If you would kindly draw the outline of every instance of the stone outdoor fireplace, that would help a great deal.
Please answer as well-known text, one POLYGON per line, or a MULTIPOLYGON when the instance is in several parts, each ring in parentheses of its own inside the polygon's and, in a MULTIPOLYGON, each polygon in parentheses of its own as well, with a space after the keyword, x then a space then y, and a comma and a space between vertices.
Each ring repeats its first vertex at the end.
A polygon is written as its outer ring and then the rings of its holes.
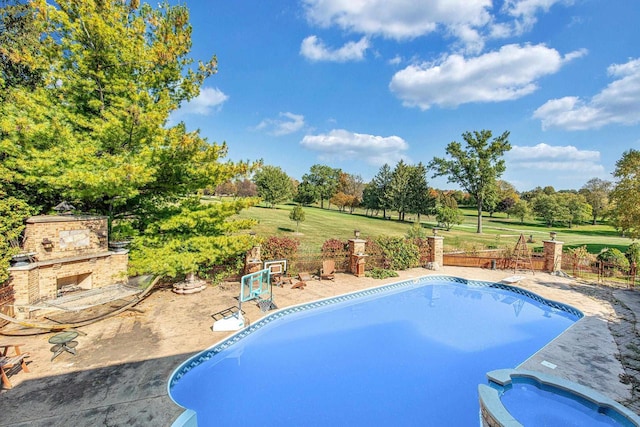
POLYGON ((82 215, 47 215, 30 217, 27 221, 21 248, 22 252, 9 270, 14 293, 15 318, 24 319, 31 317, 32 312, 41 302, 58 298, 70 293, 98 288, 119 283, 126 283, 127 279, 128 251, 110 251, 108 247, 108 229, 106 217, 82 215))

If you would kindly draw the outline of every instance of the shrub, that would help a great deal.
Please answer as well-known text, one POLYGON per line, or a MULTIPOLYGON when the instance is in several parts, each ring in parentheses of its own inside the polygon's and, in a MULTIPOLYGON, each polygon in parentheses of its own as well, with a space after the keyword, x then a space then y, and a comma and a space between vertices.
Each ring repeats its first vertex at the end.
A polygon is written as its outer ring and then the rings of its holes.
POLYGON ((392 270, 376 267, 375 267, 369 271, 365 272, 367 277, 371 277, 377 279, 383 279, 391 277, 399 277, 398 273, 392 270))
POLYGON ((453 225, 457 225, 462 224, 464 219, 464 215, 460 209, 454 208, 444 206, 438 209, 436 215, 436 219, 438 223, 445 227, 448 232, 451 229, 453 225))
POLYGON ((376 242, 380 247, 390 269, 395 270, 404 270, 410 268, 419 266, 420 255, 418 246, 412 242, 401 238, 383 236, 377 238, 376 242))
POLYGON ((604 248, 597 257, 598 261, 610 264, 622 270, 625 270, 629 268, 629 261, 623 253, 619 250, 615 248, 604 248))
POLYGON ((323 259, 335 258, 337 255, 342 254, 348 250, 348 242, 342 241, 338 239, 328 239, 323 243, 322 250, 322 255, 323 259))
POLYGON ((426 229, 422 227, 423 226, 419 223, 414 223, 408 230, 405 236, 408 239, 422 239, 426 238, 428 234, 426 229))
POLYGON ((270 236, 261 244, 261 256, 263 260, 292 259, 297 252, 300 242, 299 240, 286 237, 270 236))

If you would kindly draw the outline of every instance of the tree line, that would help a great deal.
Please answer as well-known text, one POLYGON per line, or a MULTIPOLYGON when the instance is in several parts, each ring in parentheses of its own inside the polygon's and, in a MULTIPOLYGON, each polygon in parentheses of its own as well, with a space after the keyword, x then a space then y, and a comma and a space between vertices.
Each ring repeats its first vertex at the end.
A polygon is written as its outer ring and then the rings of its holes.
POLYGON ((369 183, 364 183, 361 177, 324 165, 314 164, 299 182, 291 178, 279 167, 265 166, 253 176, 254 193, 270 206, 291 200, 300 205, 308 206, 319 202, 321 209, 332 204, 342 211, 353 212, 356 207, 364 209, 365 214, 390 218, 389 212, 396 212, 398 220, 404 221, 406 214, 414 214, 419 222, 421 215, 434 216, 440 225, 448 229, 464 220, 459 205, 476 207, 479 219, 477 231, 482 232, 481 214, 502 212, 521 221, 537 218, 550 227, 561 225, 571 228, 575 225, 608 220, 621 234, 636 238, 639 234, 640 222, 634 202, 640 195, 635 189, 640 187, 640 153, 630 149, 616 165, 614 177, 618 178, 618 183, 593 177, 578 190, 555 190, 552 186, 534 188, 528 191, 518 192, 514 186, 500 177, 505 170, 503 154, 510 149, 507 131, 491 141, 492 132, 484 130, 462 134, 465 145, 454 141, 446 147, 449 158, 435 158, 427 164, 410 165, 400 160, 393 168, 387 164, 383 165, 369 183), (458 184, 464 190, 441 190, 428 187, 427 176, 429 171, 435 176, 447 176, 450 182, 458 184))

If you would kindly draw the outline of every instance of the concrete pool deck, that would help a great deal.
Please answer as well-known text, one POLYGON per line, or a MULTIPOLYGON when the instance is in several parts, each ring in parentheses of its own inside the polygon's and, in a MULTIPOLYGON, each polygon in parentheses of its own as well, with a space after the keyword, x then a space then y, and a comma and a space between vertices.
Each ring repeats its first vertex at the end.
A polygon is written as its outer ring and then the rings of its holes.
MULTIPOLYGON (((156 290, 132 311, 79 329, 77 356, 64 353, 52 361, 48 339, 52 334, 18 337, 0 336, 1 344, 24 343, 23 351, 30 352, 29 373, 20 372, 10 377, 14 389, 0 391, 0 426, 151 426, 168 426, 184 411, 168 398, 166 390, 168 378, 174 369, 187 358, 228 336, 231 332, 211 332, 212 314, 236 305, 240 284, 234 283, 208 288, 199 294, 175 295, 168 287, 156 290)), ((562 335, 523 363, 520 367, 561 377, 593 388, 609 397, 626 405, 635 412, 640 411, 640 403, 632 397, 635 371, 625 371, 621 360, 629 365, 640 359, 635 313, 640 313, 640 292, 584 283, 539 272, 535 274, 518 272, 525 278, 516 285, 550 299, 569 304, 583 311, 585 317, 562 335)), ((274 299, 279 308, 428 274, 446 275, 486 281, 499 281, 513 275, 512 271, 444 267, 436 272, 420 268, 399 272, 400 277, 381 280, 338 274, 335 281, 310 281, 305 289, 274 288, 274 299)), ((243 307, 250 322, 256 321, 264 315, 255 304, 246 303, 243 307)))

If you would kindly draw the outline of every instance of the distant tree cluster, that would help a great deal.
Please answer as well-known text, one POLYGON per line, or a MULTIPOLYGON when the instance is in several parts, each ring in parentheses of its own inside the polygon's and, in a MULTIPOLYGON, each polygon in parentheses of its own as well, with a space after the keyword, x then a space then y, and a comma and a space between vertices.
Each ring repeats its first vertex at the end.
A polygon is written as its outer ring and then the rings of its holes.
POLYGON ((212 191, 209 189, 205 189, 204 194, 208 195, 242 197, 248 197, 250 198, 258 196, 257 186, 252 180, 245 178, 241 179, 229 180, 219 185, 212 191))
POLYGON ((398 220, 404 221, 407 213, 416 214, 419 222, 421 214, 428 215, 434 214, 435 200, 430 193, 426 178, 426 168, 421 162, 417 165, 409 165, 400 160, 392 171, 388 164, 383 165, 373 179, 365 187, 363 191, 363 206, 368 214, 376 214, 381 210, 384 218, 388 218, 387 211, 392 210, 398 212, 398 220))

